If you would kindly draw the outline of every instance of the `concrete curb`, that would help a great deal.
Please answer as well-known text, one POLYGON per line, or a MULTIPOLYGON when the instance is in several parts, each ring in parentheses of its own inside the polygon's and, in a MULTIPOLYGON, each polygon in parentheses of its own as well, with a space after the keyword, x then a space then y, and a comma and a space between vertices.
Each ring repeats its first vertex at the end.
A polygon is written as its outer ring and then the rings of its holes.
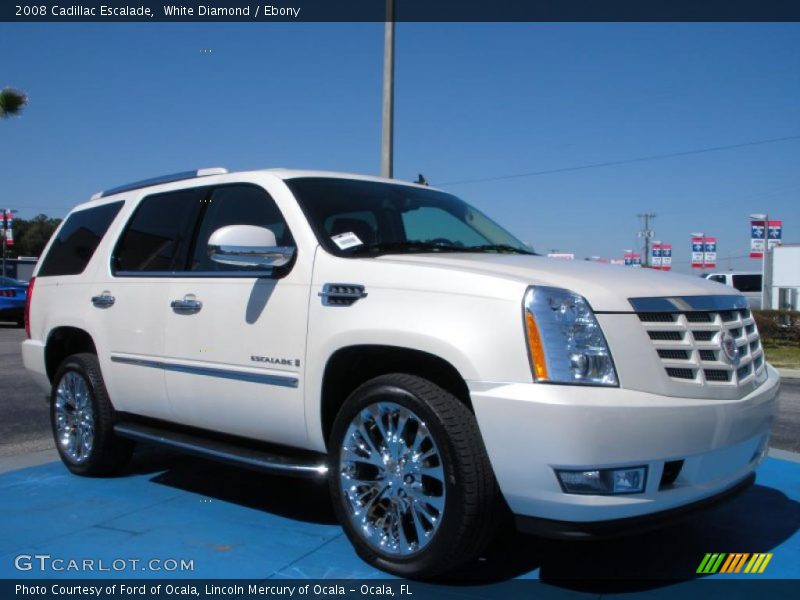
POLYGON ((800 379, 800 369, 776 368, 782 378, 793 379, 800 379))
POLYGON ((60 460, 58 453, 55 449, 44 450, 0 458, 0 473, 4 473, 60 460))
POLYGON ((800 463, 800 454, 793 452, 785 450, 774 448, 770 448, 768 454, 770 457, 783 460, 800 463))

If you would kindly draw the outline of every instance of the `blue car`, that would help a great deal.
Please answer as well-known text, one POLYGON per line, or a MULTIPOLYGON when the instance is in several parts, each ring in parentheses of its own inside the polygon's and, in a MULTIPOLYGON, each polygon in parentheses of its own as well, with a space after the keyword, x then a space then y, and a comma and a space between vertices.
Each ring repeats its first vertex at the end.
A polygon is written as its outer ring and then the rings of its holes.
POLYGON ((11 321, 15 322, 20 326, 24 326, 24 314, 27 295, 27 283, 14 279, 8 277, 0 276, 0 321, 11 321))

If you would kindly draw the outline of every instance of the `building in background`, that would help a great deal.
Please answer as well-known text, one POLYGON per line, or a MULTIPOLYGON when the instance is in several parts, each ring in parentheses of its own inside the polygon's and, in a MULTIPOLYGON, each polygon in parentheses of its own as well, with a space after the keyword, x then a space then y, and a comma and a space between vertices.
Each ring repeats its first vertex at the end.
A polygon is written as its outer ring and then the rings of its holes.
POLYGON ((776 309, 800 310, 800 244, 777 245, 767 254, 770 259, 770 266, 767 272, 772 276, 767 278, 771 288, 771 308, 776 309))

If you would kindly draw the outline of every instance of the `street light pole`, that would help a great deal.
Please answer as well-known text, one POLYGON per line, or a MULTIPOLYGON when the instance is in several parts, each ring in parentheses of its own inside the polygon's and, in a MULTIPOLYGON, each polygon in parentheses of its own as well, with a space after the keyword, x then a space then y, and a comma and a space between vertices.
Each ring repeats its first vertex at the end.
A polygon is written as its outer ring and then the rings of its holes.
POLYGON ((384 46, 383 85, 382 126, 381 169, 381 177, 393 178, 393 141, 394 99, 394 32, 395 28, 394 17, 394 0, 386 0, 386 14, 384 46))
POLYGON ((637 216, 644 221, 644 228, 639 233, 640 236, 644 237, 644 261, 643 266, 647 268, 650 264, 650 240, 653 236, 653 232, 650 228, 650 220, 655 218, 657 214, 651 213, 639 213, 637 216))

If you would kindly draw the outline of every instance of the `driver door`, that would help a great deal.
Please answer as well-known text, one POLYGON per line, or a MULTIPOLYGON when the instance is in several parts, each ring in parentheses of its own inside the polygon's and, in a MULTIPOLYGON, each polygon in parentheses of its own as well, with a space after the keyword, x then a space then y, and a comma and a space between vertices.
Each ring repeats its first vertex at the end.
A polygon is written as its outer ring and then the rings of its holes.
POLYGON ((171 281, 169 299, 171 306, 166 325, 166 387, 173 418, 183 424, 276 443, 301 446, 306 440, 303 400, 303 368, 310 278, 296 262, 280 268, 255 269, 217 263, 208 258, 208 239, 215 230, 228 225, 251 225, 268 228, 274 233, 279 246, 295 246, 293 238, 279 209, 265 189, 253 184, 238 183, 216 187, 210 194, 193 245, 187 271, 171 281))

